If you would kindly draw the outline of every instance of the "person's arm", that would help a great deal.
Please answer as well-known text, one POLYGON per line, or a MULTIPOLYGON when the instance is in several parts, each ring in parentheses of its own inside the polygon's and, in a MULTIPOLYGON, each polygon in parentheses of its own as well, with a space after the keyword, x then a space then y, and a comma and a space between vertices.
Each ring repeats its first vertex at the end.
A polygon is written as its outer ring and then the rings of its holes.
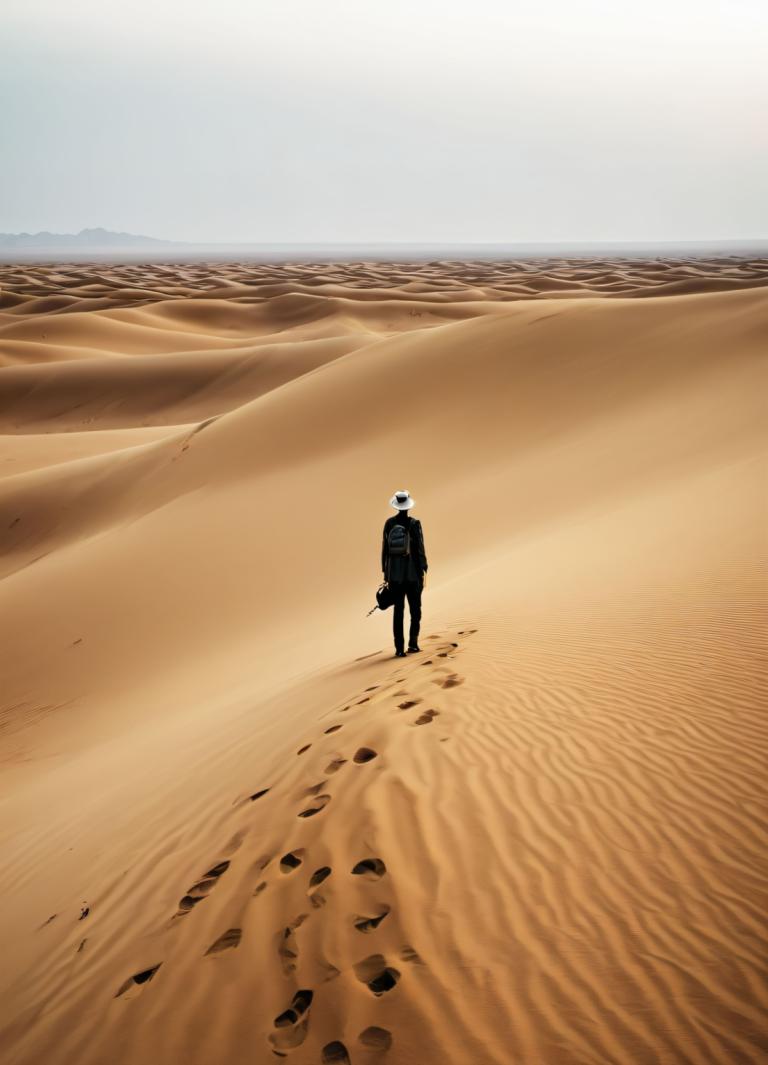
POLYGON ((386 535, 386 522, 385 524, 382 537, 381 560, 381 566, 383 577, 386 578, 386 552, 387 548, 386 535))
POLYGON ((418 551, 422 570, 426 573, 428 567, 423 535, 423 531, 420 520, 418 526, 418 551))

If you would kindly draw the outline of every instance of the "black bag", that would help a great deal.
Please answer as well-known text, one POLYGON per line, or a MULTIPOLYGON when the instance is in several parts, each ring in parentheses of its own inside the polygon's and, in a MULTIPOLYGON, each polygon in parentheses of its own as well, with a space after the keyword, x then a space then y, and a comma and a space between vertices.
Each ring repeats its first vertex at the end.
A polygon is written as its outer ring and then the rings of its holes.
POLYGON ((410 553, 410 533, 409 528, 399 524, 393 524, 389 530, 388 539, 388 552, 389 556, 408 556, 410 553))
POLYGON ((394 602, 394 596, 388 583, 383 583, 376 592, 377 606, 382 610, 388 609, 394 602))
POLYGON ((377 590, 376 595, 377 604, 369 611, 367 616, 374 612, 377 608, 383 611, 393 605, 394 599, 389 585, 386 582, 381 584, 377 590))

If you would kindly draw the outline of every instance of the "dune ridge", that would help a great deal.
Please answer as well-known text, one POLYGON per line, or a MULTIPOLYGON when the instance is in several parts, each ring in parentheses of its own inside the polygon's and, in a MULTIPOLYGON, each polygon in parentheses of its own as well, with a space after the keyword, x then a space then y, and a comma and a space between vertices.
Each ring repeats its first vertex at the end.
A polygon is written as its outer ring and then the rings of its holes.
POLYGON ((11 1065, 117 1065, 288 1061, 296 1065, 601 1065, 759 1062, 765 1054, 766 899, 765 350, 768 301, 764 261, 590 262, 1 267, 0 368, 0 765, 0 934, 6 949, 0 984, 0 1055, 11 1065), (420 655, 391 659, 390 614, 366 617, 378 579, 379 536, 392 490, 409 486, 424 526, 430 563, 420 655))
POLYGON ((10 315, 70 312, 188 298, 198 291, 206 292, 208 298, 258 302, 286 296, 286 307, 311 306, 302 294, 318 300, 325 295, 378 303, 383 299, 411 301, 416 297, 433 302, 547 297, 551 291, 567 291, 572 295, 662 295, 701 291, 720 291, 764 286, 768 281, 768 265, 764 258, 731 256, 710 258, 538 258, 508 261, 465 261, 330 263, 215 263, 51 264, 21 265, 0 263, 0 309, 10 315))

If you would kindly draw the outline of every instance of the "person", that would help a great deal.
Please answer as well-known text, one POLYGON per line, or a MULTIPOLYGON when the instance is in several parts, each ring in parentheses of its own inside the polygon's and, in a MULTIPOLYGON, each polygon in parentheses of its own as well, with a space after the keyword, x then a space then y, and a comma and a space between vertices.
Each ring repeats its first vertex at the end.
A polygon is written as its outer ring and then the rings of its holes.
POLYGON ((384 580, 390 588, 393 598, 393 632, 395 648, 395 657, 405 657, 407 653, 415 653, 421 651, 418 644, 421 616, 421 597, 428 568, 421 522, 408 513, 415 503, 408 490, 397 491, 388 502, 398 512, 387 519, 384 525, 381 555, 381 564, 384 580), (404 609, 406 597, 409 605, 410 620, 408 648, 406 653, 404 645, 404 609), (405 549, 405 553, 399 553, 398 549, 405 549), (396 526, 401 527, 393 532, 396 526))

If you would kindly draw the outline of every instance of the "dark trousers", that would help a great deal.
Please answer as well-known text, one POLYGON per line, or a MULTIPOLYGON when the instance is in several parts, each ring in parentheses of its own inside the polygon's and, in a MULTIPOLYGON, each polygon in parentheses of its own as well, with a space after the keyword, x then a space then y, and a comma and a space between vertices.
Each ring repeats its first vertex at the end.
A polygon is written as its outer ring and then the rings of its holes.
POLYGON ((406 597, 408 601, 410 616, 409 646, 417 646, 420 628, 421 612, 421 602, 422 580, 417 581, 393 582, 389 584, 393 595, 393 631, 395 650, 404 650, 404 607, 406 597))

